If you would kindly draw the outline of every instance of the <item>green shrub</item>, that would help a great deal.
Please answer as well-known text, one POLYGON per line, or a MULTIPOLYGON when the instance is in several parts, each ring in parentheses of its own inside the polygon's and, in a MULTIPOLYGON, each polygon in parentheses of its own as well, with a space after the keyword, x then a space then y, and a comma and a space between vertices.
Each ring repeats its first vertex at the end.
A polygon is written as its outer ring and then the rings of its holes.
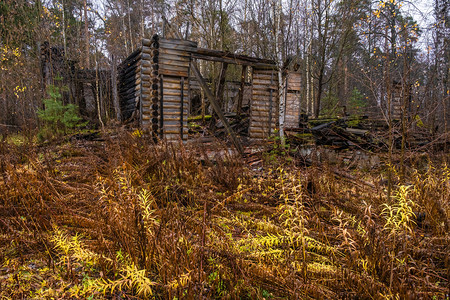
POLYGON ((61 92, 65 89, 50 84, 47 88, 47 93, 49 94, 50 98, 43 100, 44 106, 43 110, 39 109, 37 113, 40 120, 43 121, 43 126, 38 135, 38 139, 50 139, 66 133, 68 129, 72 129, 83 124, 79 124, 82 119, 78 116, 77 109, 78 111, 77 105, 71 104, 64 105, 60 99, 62 98, 61 92))
POLYGON ((352 114, 356 115, 360 115, 364 114, 365 109, 367 105, 366 99, 364 99, 364 97, 359 90, 355 87, 352 91, 352 94, 349 101, 349 108, 352 114))

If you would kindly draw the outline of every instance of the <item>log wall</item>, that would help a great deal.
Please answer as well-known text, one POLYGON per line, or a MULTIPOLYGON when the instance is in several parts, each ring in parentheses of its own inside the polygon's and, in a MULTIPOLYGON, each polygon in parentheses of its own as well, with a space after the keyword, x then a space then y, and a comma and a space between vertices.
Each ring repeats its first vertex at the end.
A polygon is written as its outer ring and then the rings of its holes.
POLYGON ((138 48, 118 66, 118 91, 120 107, 121 108, 122 120, 126 121, 135 116, 139 108, 139 101, 141 85, 141 74, 140 70, 141 66, 142 49, 138 48))
POLYGON ((192 51, 196 48, 196 42, 172 39, 163 39, 155 35, 150 39, 142 39, 142 45, 119 66, 119 94, 124 120, 137 114, 142 128, 153 136, 170 140, 186 140, 188 131, 187 123, 189 107, 189 74, 192 51))
POLYGON ((274 70, 259 69, 253 68, 252 95, 250 103, 250 119, 249 136, 252 138, 263 139, 273 135, 275 129, 276 129, 278 117, 278 81, 277 72, 274 70))
POLYGON ((301 78, 300 73, 288 72, 286 76, 287 76, 286 85, 286 91, 285 114, 285 127, 294 128, 299 127, 300 118, 301 114, 301 92, 300 94, 301 88, 301 78))

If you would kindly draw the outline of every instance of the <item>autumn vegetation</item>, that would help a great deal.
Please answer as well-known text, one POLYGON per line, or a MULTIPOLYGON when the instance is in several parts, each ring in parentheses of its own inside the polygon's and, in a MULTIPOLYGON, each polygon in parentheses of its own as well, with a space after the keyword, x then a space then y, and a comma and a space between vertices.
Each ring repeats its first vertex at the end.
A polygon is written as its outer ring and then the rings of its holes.
POLYGON ((1 177, 0 296, 13 299, 137 299, 179 299, 183 298, 228 299, 322 299, 326 298, 399 299, 444 299, 448 293, 449 214, 450 178, 448 155, 411 152, 407 162, 407 172, 403 183, 398 175, 398 163, 384 164, 369 170, 352 168, 353 179, 339 176, 333 171, 335 166, 317 161, 306 167, 302 158, 273 143, 245 159, 232 153, 220 142, 208 145, 151 144, 137 132, 115 131, 95 136, 96 141, 78 140, 76 135, 56 143, 35 145, 26 142, 15 144, 10 141, 1 143, 1 177), (388 168, 395 174, 392 198, 387 198, 385 178, 388 168))

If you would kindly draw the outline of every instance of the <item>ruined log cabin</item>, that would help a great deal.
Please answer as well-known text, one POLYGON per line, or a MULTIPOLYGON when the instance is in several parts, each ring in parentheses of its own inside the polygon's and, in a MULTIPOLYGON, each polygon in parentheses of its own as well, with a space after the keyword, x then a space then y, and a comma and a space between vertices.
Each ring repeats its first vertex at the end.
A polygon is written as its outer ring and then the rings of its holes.
MULTIPOLYGON (((209 89, 197 82, 205 79, 191 76, 191 65, 194 60, 204 60, 222 63, 222 74, 218 82, 224 86, 226 68, 228 64, 242 65, 244 69, 240 87, 242 91, 241 95, 237 95, 239 104, 236 109, 240 110, 243 101, 249 103, 250 109, 250 124, 248 133, 251 138, 262 139, 273 135, 278 125, 278 78, 275 61, 197 47, 197 43, 185 40, 160 38, 157 34, 150 39, 143 39, 135 51, 119 65, 118 84, 120 103, 123 120, 132 120, 137 121, 141 128, 155 137, 171 140, 186 140, 188 131, 187 120, 190 109, 191 87, 209 89), (244 72, 251 68, 251 80, 246 84, 244 72), (252 93, 244 93, 251 98, 243 100, 244 88, 250 89, 252 93)), ((298 127, 301 115, 300 100, 300 73, 285 71, 283 90, 286 100, 285 118, 289 127, 298 127)), ((223 87, 217 89, 215 100, 219 103, 223 103, 223 87)), ((209 90, 204 93, 213 94, 209 90)))

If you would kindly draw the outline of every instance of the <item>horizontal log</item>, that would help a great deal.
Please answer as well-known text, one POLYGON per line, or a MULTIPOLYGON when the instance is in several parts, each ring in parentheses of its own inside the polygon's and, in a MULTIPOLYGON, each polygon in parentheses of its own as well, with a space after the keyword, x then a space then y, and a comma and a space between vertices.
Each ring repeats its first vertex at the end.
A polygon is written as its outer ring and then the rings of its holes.
POLYGON ((179 67, 188 68, 190 67, 190 61, 188 60, 181 60, 163 59, 163 58, 159 60, 159 64, 160 68, 164 68, 164 66, 175 66, 179 67))
POLYGON ((255 99, 263 102, 268 101, 269 101, 269 98, 272 97, 272 101, 276 101, 274 100, 278 98, 278 93, 272 90, 272 92, 269 89, 265 90, 253 90, 252 93, 252 98, 257 98, 255 99))
POLYGON ((236 54, 224 51, 208 49, 204 48, 197 48, 194 54, 195 55, 207 56, 211 57, 231 59, 232 60, 239 61, 245 64, 259 64, 270 67, 271 68, 276 66, 275 62, 271 60, 258 58, 244 55, 236 54))
POLYGON ((253 90, 262 90, 266 91, 265 90, 269 91, 271 90, 275 91, 273 90, 278 90, 278 87, 275 85, 265 84, 261 84, 257 83, 259 84, 254 84, 253 86, 253 90))
POLYGON ((159 55, 160 53, 159 49, 146 46, 143 46, 142 49, 142 53, 149 54, 151 56, 159 55))
POLYGON ((135 77, 140 75, 139 74, 141 69, 141 67, 140 64, 136 65, 127 69, 125 73, 121 74, 119 74, 119 78, 122 78, 122 80, 135 77))
POLYGON ((142 45, 144 46, 153 48, 157 46, 159 47, 159 42, 157 40, 153 39, 142 39, 142 45))
MULTIPOLYGON (((261 135, 268 136, 269 131, 269 127, 265 126, 259 126, 259 125, 255 127, 251 126, 249 127, 249 131, 250 135, 261 135)), ((276 128, 277 127, 271 127, 271 132, 273 133, 276 128)))
POLYGON ((253 73, 254 75, 257 74, 277 74, 277 71, 264 69, 256 68, 253 69, 253 73))
POLYGON ((153 78, 154 78, 158 77, 159 73, 160 72, 156 70, 152 70, 151 68, 142 68, 141 73, 142 74, 148 75, 152 77, 153 78))
POLYGON ((159 57, 160 61, 163 60, 168 60, 183 61, 187 61, 187 62, 191 60, 191 57, 189 52, 182 52, 180 50, 178 54, 173 54, 161 53, 159 57))
MULTIPOLYGON (((254 133, 259 133, 268 134, 269 127, 266 125, 263 126, 257 123, 252 123, 249 128, 249 132, 254 133)), ((277 129, 276 128, 276 126, 272 126, 271 128, 273 134, 273 130, 277 129)))
MULTIPOLYGON (((178 76, 165 76, 163 77, 164 83, 177 83, 179 84, 181 82, 181 78, 178 76)), ((186 77, 185 80, 185 86, 187 82, 187 81, 186 77)))
POLYGON ((274 108, 270 109, 269 107, 263 107, 265 108, 259 107, 257 108, 253 108, 251 109, 251 113, 252 117, 258 115, 266 115, 268 117, 270 112, 274 113, 274 108))
POLYGON ((143 61, 142 64, 142 68, 145 69, 158 70, 159 68, 159 64, 157 63, 155 63, 151 61, 143 61))
POLYGON ((191 51, 185 50, 174 49, 166 48, 160 48, 159 51, 160 51, 160 55, 172 55, 181 56, 179 55, 186 57, 190 59, 191 55, 191 51))
POLYGON ((270 64, 258 63, 248 61, 224 57, 220 57, 204 55, 200 54, 193 53, 192 58, 205 60, 208 61, 220 62, 224 63, 240 65, 241 65, 264 68, 270 68, 268 69, 274 68, 274 66, 270 64))
POLYGON ((137 85, 136 79, 131 78, 131 79, 120 84, 119 83, 118 90, 124 92, 125 91, 132 87, 137 85))
POLYGON ((252 77, 254 79, 260 78, 261 79, 269 79, 269 81, 272 77, 274 81, 278 79, 278 75, 276 71, 275 70, 265 73, 261 73, 253 72, 252 77))
MULTIPOLYGON (((178 103, 170 102, 165 102, 163 105, 164 109, 177 109, 179 112, 181 106, 179 102, 178 103)), ((184 109, 187 113, 188 108, 188 104, 186 101, 183 106, 184 109)))
POLYGON ((254 85, 257 84, 261 85, 262 84, 273 85, 277 85, 279 81, 274 78, 273 79, 267 78, 253 78, 252 84, 254 85))
POLYGON ((197 42, 181 39, 171 39, 161 38, 159 39, 160 47, 161 47, 164 45, 175 45, 188 47, 193 48, 197 48, 197 42))
MULTIPOLYGON (((179 80, 177 83, 168 82, 164 80, 163 85, 164 90, 177 90, 181 92, 181 84, 179 80)), ((187 91, 188 91, 188 86, 186 83, 183 87, 184 90, 187 91)))
POLYGON ((173 71, 186 72, 186 75, 189 70, 188 66, 180 66, 164 64, 160 64, 159 67, 159 71, 161 74, 166 70, 173 71))
POLYGON ((180 71, 165 69, 160 69, 159 73, 163 75, 174 76, 184 77, 188 77, 188 71, 180 71))
POLYGON ((141 47, 139 47, 131 53, 127 58, 125 58, 121 64, 126 63, 131 60, 133 60, 141 54, 141 47))

